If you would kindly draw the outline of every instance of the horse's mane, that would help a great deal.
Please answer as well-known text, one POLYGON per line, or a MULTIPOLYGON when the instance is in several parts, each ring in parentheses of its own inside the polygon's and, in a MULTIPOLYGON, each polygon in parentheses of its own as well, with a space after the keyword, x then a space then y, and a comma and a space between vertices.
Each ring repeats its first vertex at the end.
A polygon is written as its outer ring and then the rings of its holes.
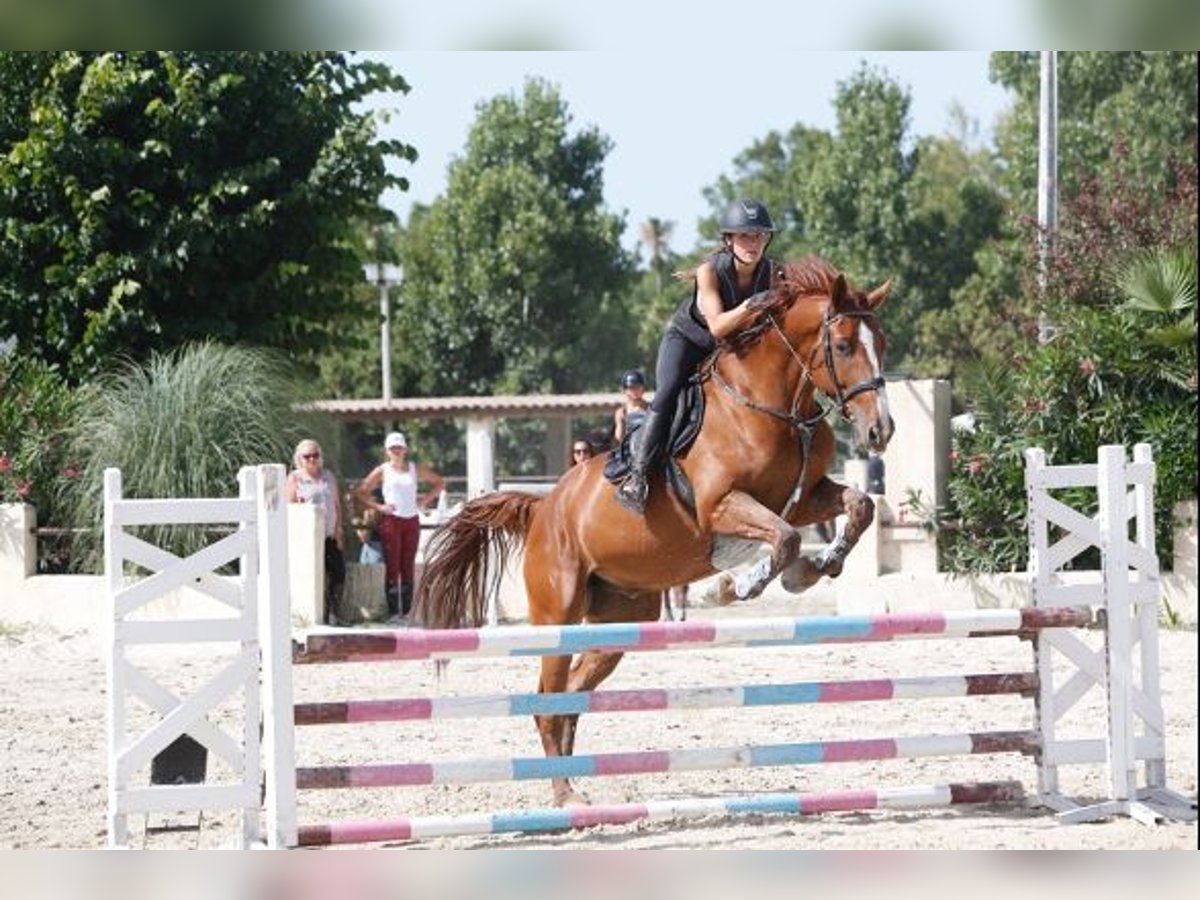
POLYGON ((837 279, 842 273, 828 261, 814 254, 796 261, 779 264, 772 276, 769 299, 753 322, 721 341, 723 347, 736 353, 758 342, 765 332, 768 316, 786 311, 799 299, 818 296, 822 297, 829 296, 837 279))

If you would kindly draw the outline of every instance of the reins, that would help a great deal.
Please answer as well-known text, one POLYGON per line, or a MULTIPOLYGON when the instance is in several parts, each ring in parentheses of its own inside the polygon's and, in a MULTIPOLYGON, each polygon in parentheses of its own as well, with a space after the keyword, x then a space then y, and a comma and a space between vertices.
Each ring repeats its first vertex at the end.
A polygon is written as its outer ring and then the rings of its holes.
MULTIPOLYGON (((809 465, 812 436, 816 427, 828 414, 829 410, 816 399, 816 393, 822 393, 813 380, 811 362, 819 347, 815 344, 810 352, 808 362, 802 359, 780 326, 774 314, 769 312, 751 327, 743 331, 743 335, 757 334, 770 326, 779 337, 787 351, 800 368, 801 378, 794 394, 790 411, 761 404, 748 397, 722 376, 716 367, 723 348, 712 355, 701 374, 701 380, 710 377, 740 405, 784 422, 798 431, 803 461, 800 475, 780 515, 785 520, 801 499, 809 465), (800 412, 809 385, 813 387, 812 399, 818 410, 806 417, 800 412)), ((846 390, 839 380, 834 362, 830 330, 832 325, 844 318, 874 319, 873 311, 859 310, 833 314, 827 308, 822 317, 820 340, 825 366, 834 388, 833 402, 847 421, 850 417, 846 403, 865 391, 882 389, 886 383, 881 376, 863 381, 846 390)))

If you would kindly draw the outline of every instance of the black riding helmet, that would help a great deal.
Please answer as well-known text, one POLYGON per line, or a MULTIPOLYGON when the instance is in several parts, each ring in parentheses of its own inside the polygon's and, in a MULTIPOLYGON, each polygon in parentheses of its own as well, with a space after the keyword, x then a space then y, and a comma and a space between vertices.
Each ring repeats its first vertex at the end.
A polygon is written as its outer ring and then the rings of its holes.
POLYGON ((641 371, 636 369, 630 369, 625 372, 622 378, 622 390, 634 386, 639 386, 646 387, 645 377, 641 371))
POLYGON ((751 233, 761 232, 774 233, 776 229, 770 214, 764 204, 750 199, 738 199, 729 204, 721 216, 719 226, 722 235, 736 232, 751 233))
POLYGON ((728 235, 735 233, 766 233, 770 235, 763 249, 764 253, 772 241, 776 228, 769 212, 764 204, 755 200, 743 198, 732 201, 726 208, 719 221, 720 233, 728 245, 728 235))

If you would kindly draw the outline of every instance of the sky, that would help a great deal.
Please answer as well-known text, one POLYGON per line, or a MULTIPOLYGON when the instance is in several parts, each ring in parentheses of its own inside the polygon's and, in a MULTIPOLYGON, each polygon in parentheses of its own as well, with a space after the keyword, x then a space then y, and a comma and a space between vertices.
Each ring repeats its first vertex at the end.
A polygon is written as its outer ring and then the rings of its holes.
POLYGON ((714 65, 712 57, 678 48, 655 54, 635 51, 487 52, 373 52, 368 55, 385 61, 411 85, 410 93, 389 98, 395 112, 381 132, 416 146, 420 158, 414 163, 398 162, 393 170, 409 179, 408 192, 388 191, 383 202, 404 220, 414 202, 429 204, 445 191, 447 167, 455 156, 461 156, 479 104, 502 94, 519 94, 526 78, 537 75, 557 85, 576 129, 593 124, 614 143, 604 165, 606 206, 626 216, 625 247, 636 249, 638 226, 652 216, 673 222, 671 249, 688 253, 697 243, 696 221, 710 213, 701 191, 732 171, 733 158, 771 131, 787 132, 796 122, 834 132, 836 88, 865 60, 910 90, 912 135, 943 134, 952 131, 951 108, 956 102, 979 124, 979 142, 989 141, 993 124, 1012 99, 1006 90, 988 81, 988 51, 914 52, 805 51, 748 54, 746 63, 714 65))

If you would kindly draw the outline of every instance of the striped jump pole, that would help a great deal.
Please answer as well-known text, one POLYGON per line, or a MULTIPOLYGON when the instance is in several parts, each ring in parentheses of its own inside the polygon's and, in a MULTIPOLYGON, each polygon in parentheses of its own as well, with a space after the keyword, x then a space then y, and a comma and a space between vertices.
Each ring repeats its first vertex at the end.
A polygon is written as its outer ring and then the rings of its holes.
POLYGON ((696 621, 553 626, 522 626, 437 630, 409 629, 312 634, 293 647, 293 664, 513 656, 549 656, 574 654, 588 650, 640 651, 728 646, 759 647, 1030 634, 1049 628, 1084 628, 1094 623, 1090 606, 975 610, 874 615, 754 619, 725 619, 696 621))
MULTIPOLYGON (((635 651, 871 642, 916 639, 1030 636, 1043 629, 1087 627, 1094 623, 1090 606, 1031 609, 1000 609, 874 615, 559 626, 509 626, 480 629, 366 631, 313 634, 292 649, 295 664, 564 655, 595 649, 635 651)), ((1036 729, 974 733, 607 753, 550 758, 538 757, 299 767, 293 769, 296 790, 372 788, 516 781, 798 765, 1004 753, 1039 754, 1042 744, 1036 729)), ((1031 697, 1038 688, 1035 672, 664 689, 622 690, 554 694, 518 693, 445 698, 419 697, 294 705, 295 726, 481 717, 625 712, 1017 694, 1031 697)), ((315 845, 415 839, 454 835, 551 831, 595 825, 748 813, 810 814, 818 811, 929 806, 1013 800, 1023 796, 1018 783, 989 783, 880 790, 860 789, 822 794, 775 794, 441 817, 304 825, 297 830, 298 844, 315 845)))
POLYGON ((1015 780, 802 794, 790 793, 769 793, 717 798, 522 810, 453 817, 422 817, 349 821, 301 826, 297 834, 299 847, 429 839, 454 835, 552 832, 603 825, 620 825, 638 821, 661 822, 702 818, 710 816, 777 815, 803 816, 826 812, 933 808, 964 804, 1020 802, 1024 797, 1023 785, 1015 780))
POLYGON ((549 694, 527 693, 485 695, 465 697, 422 697, 353 701, 296 703, 293 723, 298 726, 514 716, 626 712, 651 712, 682 709, 703 709, 942 698, 1010 694, 1032 697, 1038 685, 1036 673, 1016 673, 788 683, 760 685, 698 687, 694 688, 617 690, 549 694))
POLYGON ((1031 755, 1041 749, 1037 731, 1026 730, 854 740, 820 741, 677 750, 621 752, 549 757, 478 759, 460 761, 296 767, 296 789, 378 788, 573 778, 783 766, 1016 752, 1031 755))

